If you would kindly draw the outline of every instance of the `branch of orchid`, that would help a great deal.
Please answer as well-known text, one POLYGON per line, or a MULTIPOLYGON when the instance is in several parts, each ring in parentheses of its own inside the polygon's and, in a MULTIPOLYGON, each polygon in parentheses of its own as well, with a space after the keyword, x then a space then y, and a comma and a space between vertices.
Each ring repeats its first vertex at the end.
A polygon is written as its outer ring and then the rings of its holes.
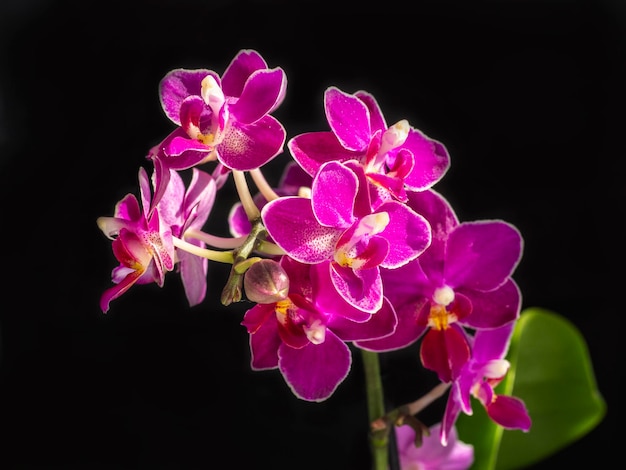
POLYGON ((221 295, 221 302, 225 307, 232 303, 241 301, 243 294, 243 277, 250 264, 248 258, 253 251, 258 247, 259 241, 266 235, 266 230, 259 216, 251 221, 252 226, 250 232, 241 246, 233 251, 234 262, 225 286, 221 295))
MULTIPOLYGON (((370 351, 361 348, 361 354, 364 370, 369 421, 377 421, 373 418, 383 415, 384 411, 384 396, 380 370, 379 357, 377 352, 370 351)), ((389 461, 389 434, 386 428, 377 429, 372 425, 369 439, 372 455, 372 466, 373 470, 387 470, 389 461)))
POLYGON ((244 235, 239 237, 221 237, 203 232, 203 231, 191 228, 185 231, 185 237, 192 238, 202 241, 209 245, 217 248, 230 249, 234 249, 242 245, 248 236, 244 235))
POLYGON ((273 189, 269 184, 266 179, 260 168, 255 168, 257 169, 250 170, 250 174, 253 180, 259 191, 265 198, 268 202, 273 200, 279 198, 279 196, 273 189))
POLYGON ((443 395, 447 391, 451 384, 442 382, 436 386, 426 394, 413 402, 405 404, 392 410, 381 417, 371 422, 372 429, 378 431, 386 429, 390 423, 397 424, 397 425, 404 424, 405 420, 410 419, 443 395))
POLYGON ((193 254, 213 261, 231 264, 233 263, 235 259, 233 251, 221 251, 206 249, 190 243, 182 239, 173 236, 173 243, 175 247, 193 254))
POLYGON ((246 180, 245 173, 239 170, 232 170, 233 177, 240 200, 248 218, 251 221, 260 217, 260 212, 253 200, 246 180))

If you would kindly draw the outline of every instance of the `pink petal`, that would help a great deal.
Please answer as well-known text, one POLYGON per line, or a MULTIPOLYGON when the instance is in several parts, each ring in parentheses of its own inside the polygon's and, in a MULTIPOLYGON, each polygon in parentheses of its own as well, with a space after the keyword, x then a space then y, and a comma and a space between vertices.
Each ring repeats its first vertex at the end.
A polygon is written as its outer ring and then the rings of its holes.
POLYGON ((472 289, 485 291, 494 289, 503 284, 512 273, 520 260, 522 252, 522 239, 518 230, 511 224, 501 221, 486 221, 466 222, 459 225, 450 233, 447 245, 445 272, 445 278, 448 284, 453 287, 464 287, 472 289))
POLYGON ((238 100, 228 107, 232 116, 241 123, 250 124, 258 120, 273 110, 281 95, 283 84, 286 80, 284 71, 279 68, 269 70, 259 70, 254 72, 249 78, 238 100))
POLYGON ((333 132, 310 132, 298 135, 291 139, 287 144, 289 150, 294 159, 309 175, 314 176, 323 163, 331 161, 344 161, 356 156, 342 146, 333 132))
POLYGON ((423 338, 420 350, 420 355, 423 365, 428 369, 435 371, 442 382, 450 382, 457 378, 463 366, 470 358, 470 350, 465 335, 454 324, 443 330, 430 329, 423 338))
POLYGON ((286 132, 281 123, 270 115, 266 115, 252 124, 245 124, 235 121, 230 126, 223 140, 217 147, 219 160, 227 167, 231 169, 245 171, 261 167, 282 152, 286 136, 286 132))
POLYGON ((320 402, 325 400, 331 396, 338 386, 348 375, 351 365, 351 353, 347 345, 334 334, 327 329, 324 342, 318 345, 311 343, 303 348, 297 349, 291 348, 285 345, 281 345, 278 352, 279 358, 279 367, 287 383, 296 397, 307 401, 320 402))
POLYGON ((525 432, 529 431, 531 426, 531 421, 523 401, 514 397, 500 395, 496 395, 495 400, 486 406, 487 413, 492 420, 507 429, 519 429, 525 432))
POLYGON ((335 134, 343 147, 351 151, 355 151, 364 152, 367 148, 371 139, 372 132, 370 128, 369 113, 364 103, 356 97, 342 91, 335 87, 329 87, 325 92, 324 99, 326 116, 331 129, 335 134))

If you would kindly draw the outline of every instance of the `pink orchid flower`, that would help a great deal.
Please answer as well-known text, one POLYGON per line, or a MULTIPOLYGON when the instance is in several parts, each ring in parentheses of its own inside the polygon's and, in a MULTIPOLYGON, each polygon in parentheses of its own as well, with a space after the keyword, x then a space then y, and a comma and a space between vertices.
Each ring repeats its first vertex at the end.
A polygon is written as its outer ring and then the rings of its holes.
POLYGON ((444 176, 450 165, 449 155, 444 145, 410 126, 407 120, 402 120, 388 127, 378 103, 370 93, 363 91, 349 94, 335 87, 329 87, 324 94, 324 107, 327 120, 331 130, 327 131, 303 133, 292 138, 287 145, 294 159, 313 177, 323 163, 333 160, 343 162, 356 159, 364 169, 370 183, 380 190, 378 194, 383 201, 390 197, 406 203, 406 191, 420 191, 431 187, 444 176))
POLYGON ((382 281, 379 267, 396 268, 418 257, 429 246, 431 237, 429 224, 423 217, 404 204, 392 200, 380 205, 374 212, 371 207, 368 187, 364 173, 360 167, 332 161, 323 164, 313 180, 310 198, 297 196, 280 197, 266 204, 261 213, 264 224, 273 241, 291 257, 303 263, 315 264, 328 260, 333 284, 337 290, 350 304, 367 312, 373 313, 381 308, 383 301, 382 281))
POLYGON ((207 162, 216 160, 226 168, 244 171, 260 167, 282 152, 286 136, 285 128, 277 119, 270 115, 284 100, 287 82, 285 72, 279 67, 270 69, 259 53, 253 50, 240 50, 220 77, 216 72, 206 69, 175 69, 166 74, 160 84, 161 105, 167 117, 178 127, 159 144, 151 149, 147 157, 154 162, 156 178, 155 205, 160 199, 169 178, 169 171, 186 169, 207 162))
POLYGON ((396 309, 399 319, 399 326, 394 334, 383 339, 359 343, 362 348, 380 351, 403 348, 423 336, 420 352, 424 366, 436 372, 442 382, 449 382, 457 378, 461 369, 470 358, 471 352, 465 328, 478 329, 498 327, 518 319, 521 305, 521 295, 518 287, 511 277, 521 257, 523 241, 518 230, 510 224, 499 220, 488 220, 460 223, 448 201, 431 189, 426 191, 409 193, 408 205, 430 222, 433 236, 431 245, 418 259, 395 270, 383 270, 381 274, 386 294, 396 309))
POLYGON ((134 194, 128 194, 120 201, 116 205, 113 217, 101 217, 97 219, 98 226, 107 237, 113 240, 112 245, 113 252, 116 258, 120 263, 112 272, 112 281, 116 284, 105 291, 101 297, 100 306, 103 312, 107 313, 111 301, 119 297, 135 284, 145 284, 154 282, 160 286, 164 284, 165 272, 173 270, 175 259, 175 250, 173 245, 171 228, 163 221, 157 208, 149 215, 151 189, 149 179, 146 171, 143 167, 139 169, 139 185, 141 194, 143 210, 134 194))
POLYGON ((253 370, 265 370, 278 368, 294 394, 303 400, 319 402, 329 398, 349 373, 352 360, 350 349, 346 342, 360 339, 380 337, 390 334, 396 326, 395 312, 388 302, 384 302, 380 310, 374 316, 353 307, 340 297, 330 283, 328 267, 322 263, 315 265, 301 263, 284 255, 279 261, 289 279, 289 292, 284 299, 270 303, 258 303, 246 312, 242 323, 250 334, 251 366, 253 370))

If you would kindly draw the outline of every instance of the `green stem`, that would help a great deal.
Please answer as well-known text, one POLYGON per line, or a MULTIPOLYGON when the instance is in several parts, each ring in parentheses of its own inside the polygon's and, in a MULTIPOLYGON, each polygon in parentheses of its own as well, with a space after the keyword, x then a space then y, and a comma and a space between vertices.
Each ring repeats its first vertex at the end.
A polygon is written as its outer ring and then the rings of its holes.
MULTIPOLYGON (((362 350, 361 349, 364 368, 369 422, 373 423, 385 415, 385 409, 383 391, 378 353, 362 350)), ((372 455, 373 470, 387 470, 389 465, 389 427, 379 429, 370 429, 370 444, 372 455)))

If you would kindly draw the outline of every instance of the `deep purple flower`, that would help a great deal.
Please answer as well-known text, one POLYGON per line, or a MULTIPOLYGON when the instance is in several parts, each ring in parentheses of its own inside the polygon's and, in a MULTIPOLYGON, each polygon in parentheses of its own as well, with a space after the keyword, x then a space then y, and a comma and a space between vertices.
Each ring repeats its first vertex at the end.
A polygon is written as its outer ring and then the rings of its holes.
POLYGON ((330 131, 303 133, 292 138, 287 145, 294 158, 312 177, 325 162, 356 160, 362 165, 370 183, 383 190, 382 201, 390 196, 402 202, 406 202, 406 191, 420 191, 431 187, 443 177, 450 165, 449 155, 443 144, 428 137, 418 130, 412 128, 406 120, 402 120, 388 128, 378 104, 372 95, 364 91, 348 94, 335 87, 329 87, 324 93, 324 108, 330 131))
POLYGON ((369 190, 364 173, 360 167, 332 161, 322 165, 313 180, 310 198, 295 196, 278 198, 266 204, 261 213, 264 224, 273 241, 291 257, 303 263, 315 264, 328 260, 333 286, 351 304, 367 312, 373 313, 381 308, 383 301, 382 283, 379 267, 396 268, 418 257, 429 245, 431 236, 428 222, 420 215, 407 206, 396 201, 388 201, 372 212, 369 190))
POLYGON ((352 307, 343 300, 332 287, 328 278, 328 261, 314 265, 300 263, 284 255, 280 262, 289 278, 289 292, 286 298, 277 302, 265 304, 257 304, 246 312, 242 323, 250 334, 251 366, 253 370, 279 369, 285 380, 296 396, 306 401, 323 401, 331 395, 348 374, 351 366, 351 352, 346 342, 366 338, 372 338, 390 334, 396 326, 395 312, 388 302, 384 302, 382 308, 373 315, 352 307))
POLYGON ((475 397, 484 406, 488 416, 496 423, 507 429, 519 429, 525 432, 529 431, 531 424, 531 419, 523 401, 515 397, 497 394, 494 389, 502 380, 508 371, 510 365, 508 361, 504 359, 507 353, 514 327, 514 321, 499 328, 478 330, 472 340, 472 357, 468 363, 464 365, 458 377, 452 384, 449 394, 440 436, 443 443, 449 442, 454 424, 460 413, 472 414, 471 397, 475 397))
POLYGON ((216 72, 206 69, 189 70, 185 69, 175 69, 166 74, 160 84, 160 96, 162 107, 167 117, 179 127, 149 152, 148 156, 154 163, 156 174, 155 201, 159 200, 169 177, 169 170, 182 170, 209 161, 217 160, 228 169, 248 170, 260 167, 282 152, 286 136, 285 130, 281 123, 270 115, 284 100, 287 82, 284 71, 280 67, 269 69, 264 59, 255 50, 241 50, 230 63, 221 78, 216 72))
POLYGON ((380 351, 402 348, 414 342, 424 334, 420 353, 424 366, 437 372, 441 381, 448 382, 455 379, 471 354, 464 326, 473 329, 495 328, 518 319, 521 303, 520 290, 511 277, 521 257, 523 241, 518 230, 510 224, 499 220, 488 220, 460 223, 451 206, 442 196, 432 190, 410 193, 408 205, 418 213, 423 214, 430 223, 432 230, 432 244, 417 260, 394 270, 383 270, 381 274, 386 295, 395 307, 399 318, 399 325, 394 334, 383 339, 358 343, 362 348, 380 351))
POLYGON ((151 192, 150 182, 146 170, 139 168, 139 183, 142 206, 133 194, 128 194, 116 204, 113 217, 98 217, 97 222, 98 226, 107 237, 113 240, 112 247, 114 255, 120 263, 112 272, 112 281, 116 284, 101 295, 100 306, 104 314, 108 311, 110 302, 120 296, 135 284, 145 284, 154 282, 160 286, 164 283, 165 273, 174 269, 175 253, 170 226, 162 220, 157 208, 149 215, 151 192))
POLYGON ((474 450, 473 446, 458 440, 456 429, 452 427, 447 444, 443 446, 439 438, 441 424, 435 424, 429 430, 429 435, 423 436, 421 446, 417 447, 415 443, 415 430, 409 425, 395 426, 396 440, 401 470, 465 470, 470 468, 474 461, 474 450))

